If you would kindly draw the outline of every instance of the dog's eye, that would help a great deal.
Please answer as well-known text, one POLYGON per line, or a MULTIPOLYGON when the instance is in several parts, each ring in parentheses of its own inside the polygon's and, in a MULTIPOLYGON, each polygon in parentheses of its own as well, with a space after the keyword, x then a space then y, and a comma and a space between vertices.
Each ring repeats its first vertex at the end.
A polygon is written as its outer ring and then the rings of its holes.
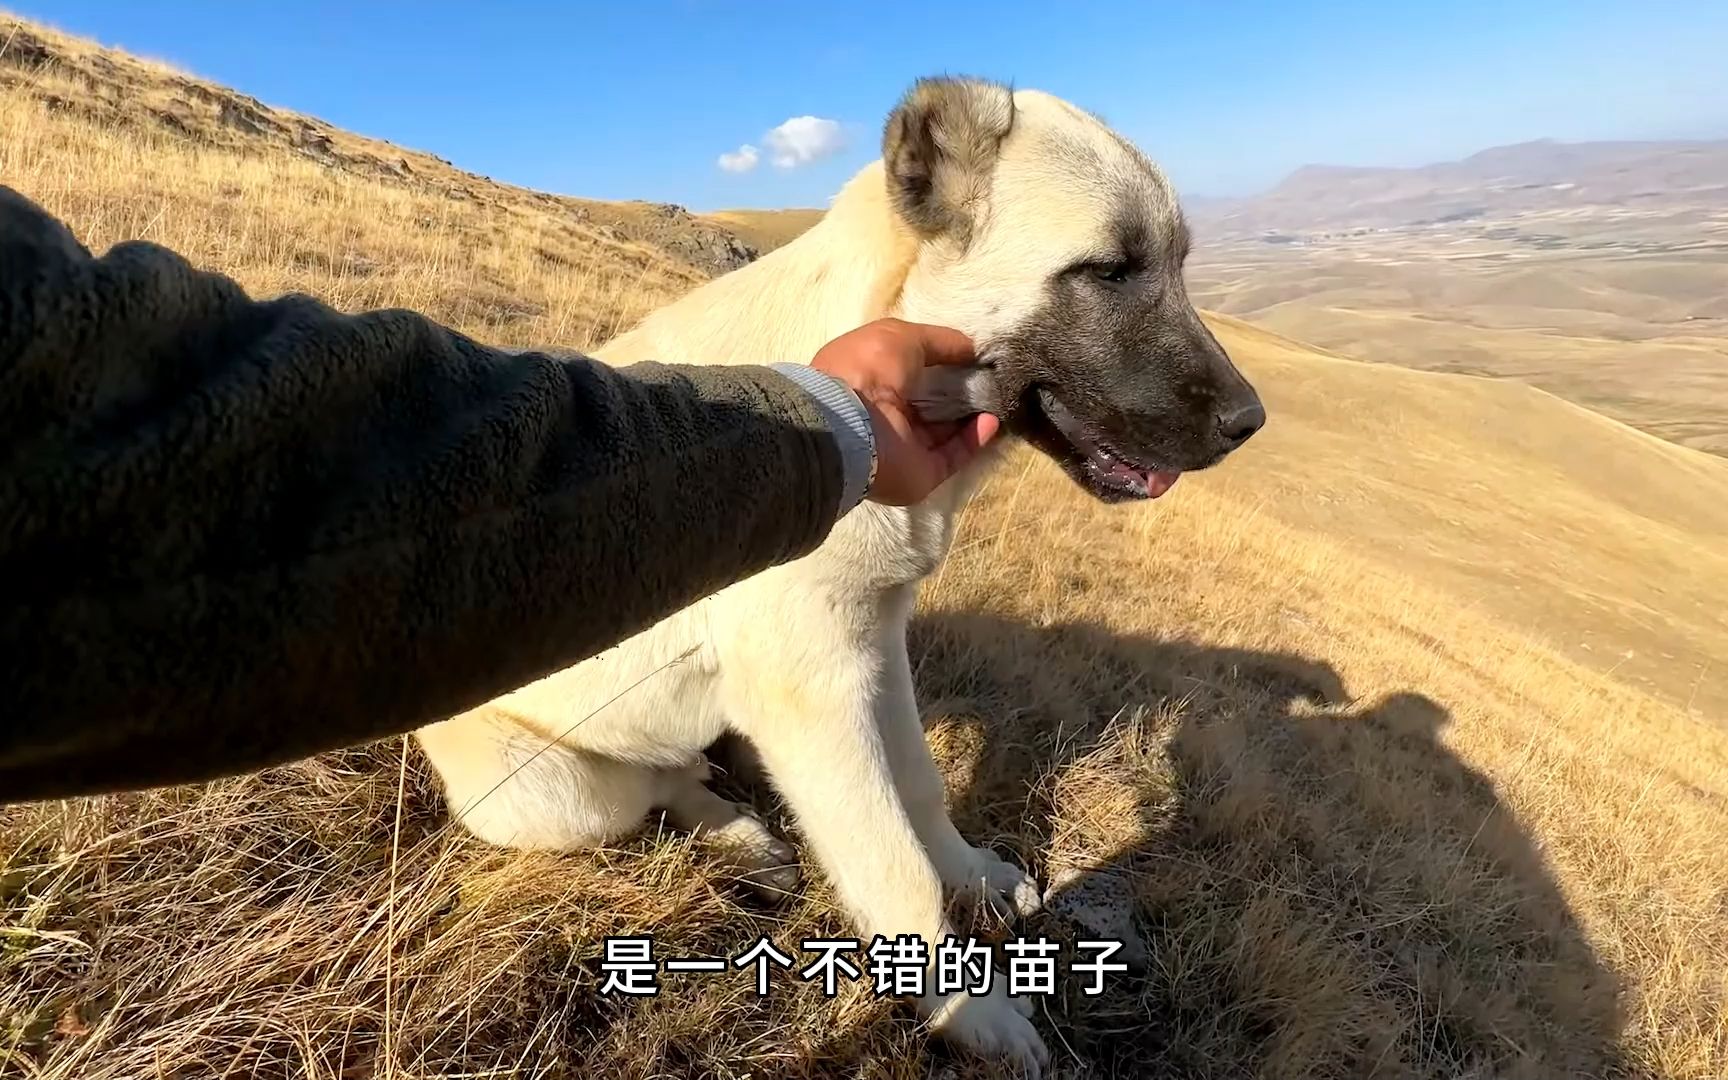
POLYGON ((1092 273, 1098 280, 1112 284, 1120 284, 1125 283, 1133 272, 1133 268, 1128 262, 1116 262, 1095 264, 1091 268, 1092 273))

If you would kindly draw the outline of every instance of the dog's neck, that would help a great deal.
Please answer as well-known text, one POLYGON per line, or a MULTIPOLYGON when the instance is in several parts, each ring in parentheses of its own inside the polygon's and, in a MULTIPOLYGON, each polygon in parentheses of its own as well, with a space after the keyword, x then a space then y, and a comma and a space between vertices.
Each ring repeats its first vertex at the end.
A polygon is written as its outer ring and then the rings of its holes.
POLYGON ((870 320, 898 313, 902 287, 918 256, 918 239, 891 209, 880 162, 865 167, 842 190, 822 220, 796 240, 745 267, 722 276, 648 316, 639 326, 598 350, 599 359, 616 364, 645 360, 697 364, 755 364, 783 361, 806 362, 829 340, 870 320))
MULTIPOLYGON (((844 187, 821 222, 793 242, 747 266, 716 279, 647 317, 639 326, 597 351, 599 359, 614 365, 643 361, 695 364, 761 364, 781 361, 808 362, 826 342, 871 320, 901 313, 902 293, 921 251, 918 238, 892 211, 880 162, 867 166, 844 187)), ((838 524, 834 540, 849 553, 851 581, 866 589, 905 586, 932 572, 948 548, 955 516, 999 452, 999 445, 915 508, 863 504, 838 524)))

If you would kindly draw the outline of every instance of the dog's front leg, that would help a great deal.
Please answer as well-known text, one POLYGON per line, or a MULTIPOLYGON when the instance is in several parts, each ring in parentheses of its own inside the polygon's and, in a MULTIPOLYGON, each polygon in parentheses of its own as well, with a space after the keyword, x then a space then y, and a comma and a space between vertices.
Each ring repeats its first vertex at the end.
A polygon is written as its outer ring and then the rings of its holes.
POLYGON ((905 621, 896 619, 883 629, 882 672, 873 709, 889 758, 895 783, 917 834, 928 851, 944 884, 957 892, 987 902, 1004 916, 1029 915, 1041 908, 1041 896, 1035 881, 1026 871, 987 848, 973 846, 958 832, 947 812, 945 785, 929 751, 918 710, 905 641, 905 621))
MULTIPOLYGON (((926 986, 934 988, 936 949, 953 930, 944 915, 942 883, 898 793, 880 729, 875 671, 860 658, 776 689, 774 716, 757 714, 751 733, 771 775, 789 804, 810 847, 865 937, 915 934, 923 938, 932 960, 926 986)), ((1008 1059, 1035 1077, 1049 1056, 1029 1018, 1030 1001, 1006 997, 1001 981, 988 995, 926 993, 916 1003, 935 1029, 946 1038, 985 1055, 1008 1059)))

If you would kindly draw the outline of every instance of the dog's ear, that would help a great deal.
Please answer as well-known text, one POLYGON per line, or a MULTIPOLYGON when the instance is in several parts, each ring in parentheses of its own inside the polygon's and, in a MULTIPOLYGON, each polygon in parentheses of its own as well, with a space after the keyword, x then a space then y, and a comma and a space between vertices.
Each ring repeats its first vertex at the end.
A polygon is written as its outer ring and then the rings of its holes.
POLYGON ((952 236, 964 243, 974 222, 974 210, 986 192, 1002 139, 1009 133, 1014 119, 1013 93, 1006 87, 986 81, 943 77, 918 80, 888 117, 883 136, 883 158, 890 198, 900 215, 919 233, 926 236, 952 236))

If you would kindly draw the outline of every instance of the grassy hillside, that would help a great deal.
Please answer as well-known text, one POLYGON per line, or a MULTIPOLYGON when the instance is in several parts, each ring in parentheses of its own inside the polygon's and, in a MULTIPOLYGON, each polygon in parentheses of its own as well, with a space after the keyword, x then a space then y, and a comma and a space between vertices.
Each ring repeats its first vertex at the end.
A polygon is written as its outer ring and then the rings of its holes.
MULTIPOLYGON (((1014 454, 963 517, 953 556, 923 590, 911 641, 920 696, 961 830, 1016 855, 1075 904, 1097 894, 1126 900, 1150 963, 1102 996, 1045 999, 1039 1021, 1064 1077, 1709 1077, 1728 1074, 1728 701, 1720 658, 1728 655, 1728 463, 1669 445, 1521 386, 1344 361, 1222 317, 1218 334, 1265 394, 1272 421, 1248 450, 1148 507, 1097 506, 1032 453, 1014 454)), ((904 1077, 984 1075, 929 1043, 909 1015, 852 984, 831 1002, 813 985, 783 978, 758 1000, 745 973, 665 979, 660 998, 625 1003, 596 996, 602 937, 653 929, 664 955, 735 954, 763 933, 786 949, 806 935, 848 933, 821 881, 777 909, 749 899, 681 839, 655 831, 605 852, 559 857, 492 851, 448 827, 427 766, 402 739, 220 784, 0 810, 0 1076, 92 1078, 235 1073, 271 1076, 904 1077)), ((160 240, 264 293, 305 288, 347 307, 406 303, 494 342, 591 345, 702 274, 656 240, 606 236, 571 203, 502 188, 484 198, 312 158, 286 142, 189 136, 132 114, 155 98, 141 91, 94 106, 97 58, 155 87, 150 69, 37 34, 50 66, 0 67, 0 180, 45 203, 97 250, 124 236, 160 240)), ((1023 931, 1068 936, 1075 925, 1053 912, 1023 931)))
POLYGON ((773 210, 729 210, 712 212, 703 216, 733 231, 746 243, 764 254, 792 241, 819 221, 824 211, 816 209, 777 209, 773 210))
MULTIPOLYGON (((1502 378, 1540 388, 1672 442, 1728 458, 1728 264, 1721 239, 1728 234, 1728 210, 1677 223, 1671 214, 1654 221, 1526 220, 1512 239, 1483 239, 1493 223, 1425 225, 1300 236, 1301 244, 1272 244, 1239 236, 1209 240, 1217 224, 1204 209, 1195 222, 1202 239, 1189 268, 1189 291, 1205 307, 1352 358, 1422 370, 1502 378)), ((821 217, 821 210, 737 210, 705 215, 764 253, 790 241, 821 217)))
POLYGON ((1523 266, 1428 258, 1419 251, 1355 252, 1244 252, 1240 247, 1208 253, 1195 261, 1193 291, 1199 302, 1351 357, 1428 370, 1493 376, 1536 386, 1682 445, 1728 457, 1728 260, 1721 255, 1538 258, 1523 266))
POLYGON ((1201 203, 1192 217, 1202 243, 1190 265, 1190 290, 1205 305, 1356 358, 1430 370, 1498 376, 1540 387, 1674 442, 1728 457, 1728 141, 1566 144, 1542 141, 1484 151, 1463 161, 1409 169, 1304 168, 1262 196, 1201 203))
POLYGON ((1222 339, 1260 386, 1272 416, 1257 454, 1202 480, 1255 513, 1346 544, 1354 551, 1425 583, 1564 654, 1704 717, 1728 717, 1728 681, 1721 668, 1728 644, 1728 462, 1661 441, 1529 387, 1502 380, 1441 375, 1333 358, 1234 320, 1214 317, 1222 339))
POLYGON ((433 155, 354 135, 167 68, 20 22, 0 12, 0 92, 7 102, 0 142, 5 182, 21 186, 84 226, 84 240, 99 249, 120 238, 156 240, 230 271, 263 294, 301 287, 348 308, 400 302, 439 310, 458 327, 496 340, 514 341, 529 322, 576 342, 604 339, 656 301, 754 256, 736 236, 675 207, 643 203, 606 203, 528 191, 459 170, 433 155))

